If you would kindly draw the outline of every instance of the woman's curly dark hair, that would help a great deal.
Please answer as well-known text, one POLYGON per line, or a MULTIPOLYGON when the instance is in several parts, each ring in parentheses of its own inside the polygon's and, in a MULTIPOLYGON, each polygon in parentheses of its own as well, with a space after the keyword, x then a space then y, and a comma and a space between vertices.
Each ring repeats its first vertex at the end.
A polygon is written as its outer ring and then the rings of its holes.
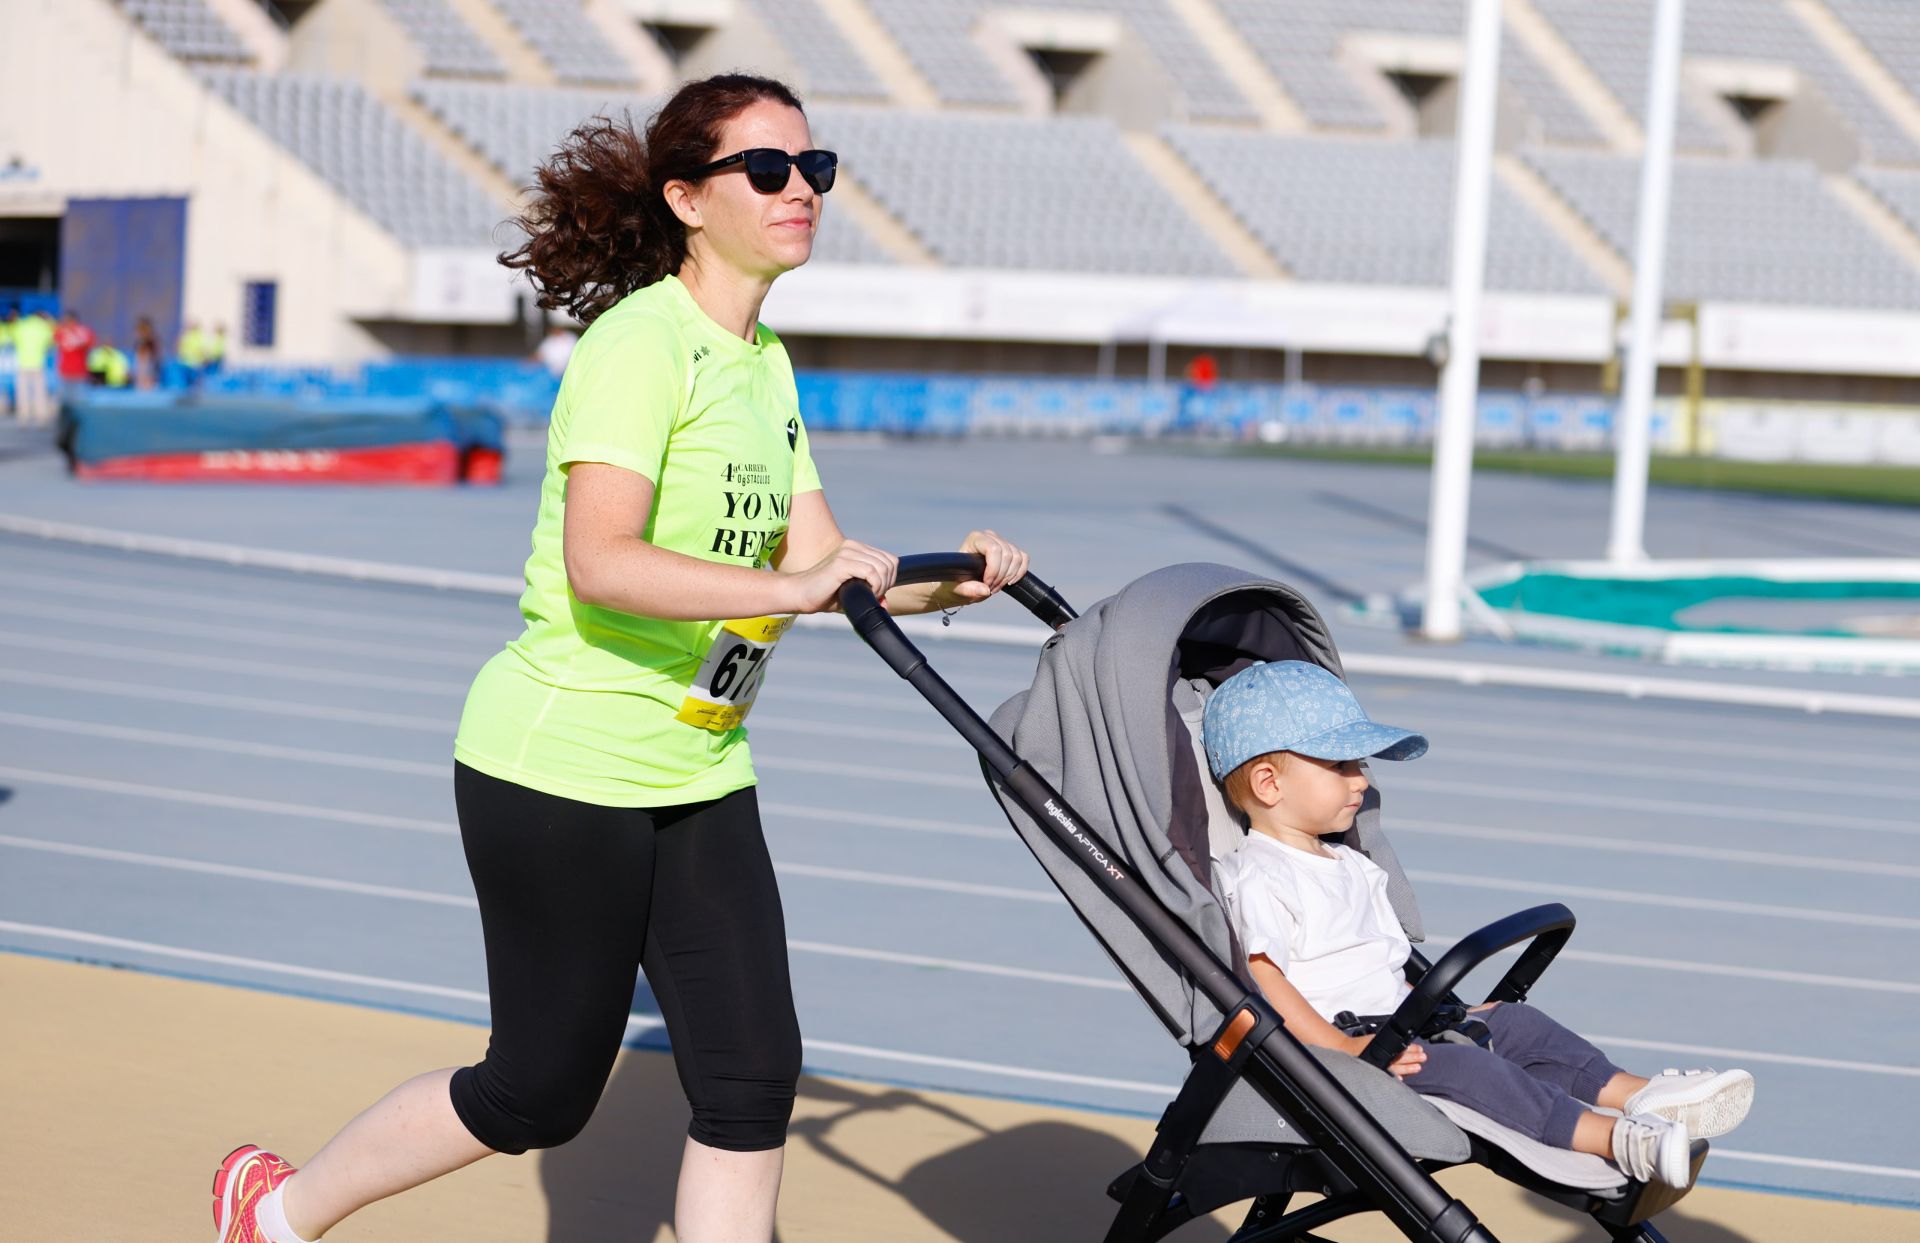
POLYGON ((778 80, 745 74, 723 74, 684 84, 648 123, 643 137, 635 131, 630 114, 618 120, 598 116, 577 127, 536 174, 536 184, 524 212, 512 222, 528 236, 522 245, 497 257, 504 266, 525 271, 537 290, 539 307, 564 310, 587 324, 632 291, 652 284, 679 269, 686 254, 686 228, 667 207, 660 187, 713 159, 724 123, 757 101, 771 100, 805 112, 797 95, 778 80))

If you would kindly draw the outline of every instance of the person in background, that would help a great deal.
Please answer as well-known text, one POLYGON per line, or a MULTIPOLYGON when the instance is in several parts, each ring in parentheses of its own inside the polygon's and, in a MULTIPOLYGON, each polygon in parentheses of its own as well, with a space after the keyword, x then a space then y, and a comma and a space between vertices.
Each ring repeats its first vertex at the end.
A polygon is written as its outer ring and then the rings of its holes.
POLYGON ((223 368, 227 347, 228 330, 224 323, 216 324, 206 341, 206 360, 204 366, 204 373, 209 375, 216 374, 223 368))
POLYGON ((87 373, 95 387, 123 388, 128 385, 131 368, 127 353, 108 344, 100 344, 90 351, 86 360, 87 373))
POLYGON ((533 360, 541 363, 555 379, 559 379, 564 373, 577 341, 577 335, 563 324, 554 323, 533 354, 533 360))
POLYGON ((196 320, 188 319, 177 342, 176 355, 179 361, 189 372, 192 380, 197 382, 204 372, 208 351, 208 339, 196 320))
POLYGON ((150 390, 158 387, 162 363, 162 349, 153 323, 149 317, 141 316, 136 322, 133 361, 133 381, 136 388, 150 390))
POLYGON ((63 312, 59 326, 55 330, 55 345, 57 353, 57 373, 62 387, 83 385, 88 381, 89 373, 88 359, 90 352, 98 343, 96 333, 81 320, 77 310, 68 306, 63 312))
POLYGON ((36 312, 22 317, 14 324, 12 335, 15 357, 15 391, 20 420, 23 426, 36 426, 52 423, 55 409, 50 396, 47 371, 54 342, 54 323, 45 313, 36 312))

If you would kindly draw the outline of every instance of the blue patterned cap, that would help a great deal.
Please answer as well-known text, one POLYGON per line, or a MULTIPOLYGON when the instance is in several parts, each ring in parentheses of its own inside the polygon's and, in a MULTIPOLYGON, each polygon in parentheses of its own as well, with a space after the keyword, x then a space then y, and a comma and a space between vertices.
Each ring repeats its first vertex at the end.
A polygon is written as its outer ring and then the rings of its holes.
POLYGON ((1315 758, 1338 761, 1371 757, 1392 760, 1414 759, 1428 751, 1428 739, 1412 731, 1373 722, 1364 713, 1350 689, 1334 674, 1318 665, 1297 660, 1252 665, 1221 684, 1206 702, 1202 723, 1204 744, 1214 777, 1222 778, 1248 760, 1275 751, 1289 751, 1315 758))

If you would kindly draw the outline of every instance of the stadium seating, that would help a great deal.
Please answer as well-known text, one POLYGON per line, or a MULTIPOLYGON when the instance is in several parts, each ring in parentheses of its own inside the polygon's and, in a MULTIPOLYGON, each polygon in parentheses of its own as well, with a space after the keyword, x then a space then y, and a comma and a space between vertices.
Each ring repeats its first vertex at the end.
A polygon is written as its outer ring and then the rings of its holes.
MULTIPOLYGON (((944 101, 951 104, 1013 107, 1019 103, 1017 92, 972 38, 972 31, 987 5, 979 0, 866 0, 869 7, 944 101)), ((1164 0, 1013 0, 999 7, 1114 13, 1123 18, 1160 61, 1184 97, 1187 116, 1228 120, 1252 120, 1255 114, 1217 65, 1164 0)))
POLYGON ((406 244, 420 246, 487 246, 493 229, 506 213, 477 185, 356 82, 298 74, 263 75, 243 70, 208 70, 204 79, 226 100, 389 232, 406 244))
MULTIPOLYGON (((1768 62, 1791 66, 1803 73, 1860 138, 1870 161, 1910 163, 1920 160, 1920 151, 1847 72, 1777 0, 1692 0, 1687 7, 1683 45, 1686 55, 1768 62)), ((1583 0, 1535 0, 1536 4, 1632 115, 1643 120, 1647 86, 1647 51, 1652 29, 1652 0, 1610 0, 1602 5, 1583 0)), ((1683 93, 1677 121, 1676 146, 1685 151, 1725 152, 1728 144, 1683 93)))
MULTIPOLYGON (((1839 307, 1920 307, 1920 279, 1894 252, 1854 218, 1823 184, 1812 165, 1790 161, 1733 161, 1681 157, 1675 161, 1665 282, 1667 297, 1839 307)), ((1588 153, 1531 149, 1522 155, 1623 257, 1633 254, 1639 164, 1634 159, 1588 153)))
MULTIPOLYGON (((659 99, 618 91, 483 84, 428 80, 415 83, 411 94, 462 140, 517 185, 531 184, 535 169, 550 156, 573 128, 592 116, 630 114, 636 126, 643 126, 659 99)), ((885 262, 890 257, 844 212, 826 211, 813 255, 826 262, 885 262)))
POLYGON ((1097 118, 1062 117, 1046 120, 823 106, 813 110, 817 139, 844 152, 846 170, 945 263, 972 266, 1146 274, 1231 275, 1235 269, 1129 151, 1112 122, 1097 118))
MULTIPOLYGON (((1218 0, 1220 9, 1317 126, 1379 131, 1384 120, 1336 57, 1341 40, 1352 33, 1376 31, 1460 40, 1466 17, 1462 0, 1303 0, 1282 6, 1267 0, 1218 0)), ((1505 38, 1501 49, 1502 86, 1522 103, 1541 141, 1581 145, 1598 144, 1600 136, 1542 66, 1511 37, 1505 38)))
POLYGON ((753 9, 797 65, 804 80, 797 87, 812 96, 873 100, 885 100, 888 94, 883 84, 834 26, 816 0, 753 0, 753 9))
POLYGON ((598 115, 619 116, 627 112, 641 125, 660 100, 631 92, 608 89, 567 88, 422 80, 413 84, 411 95, 489 163, 517 184, 530 183, 534 169, 554 151, 561 139, 585 119, 598 115))
POLYGON ((1852 177, 1867 188, 1905 224, 1908 229, 1920 233, 1920 171, 1872 168, 1863 166, 1852 170, 1852 177))
POLYGON ((425 57, 425 68, 427 73, 467 77, 500 78, 506 75, 506 68, 446 0, 380 0, 384 6, 404 28, 425 57))
MULTIPOLYGON (((1240 133, 1193 126, 1169 126, 1163 131, 1171 144, 1270 251, 1298 278, 1309 281, 1444 287, 1450 271, 1453 143, 1436 139, 1410 143, 1240 133), (1364 231, 1353 228, 1356 219, 1368 222, 1364 231)), ((1533 292, 1592 293, 1602 288, 1596 276, 1496 181, 1492 202, 1487 274, 1489 288, 1533 292)))
POLYGON ((173 55, 185 61, 247 63, 254 57, 233 31, 201 0, 121 0, 122 6, 146 32, 163 45, 173 55))
POLYGON ((1826 7, 1842 21, 1880 62, 1898 78, 1909 94, 1920 96, 1920 21, 1915 21, 1920 15, 1910 0, 1826 0, 1826 7))
POLYGON ((580 0, 489 0, 549 67, 557 80, 563 83, 602 83, 635 85, 635 69, 612 49, 605 34, 585 16, 580 0))

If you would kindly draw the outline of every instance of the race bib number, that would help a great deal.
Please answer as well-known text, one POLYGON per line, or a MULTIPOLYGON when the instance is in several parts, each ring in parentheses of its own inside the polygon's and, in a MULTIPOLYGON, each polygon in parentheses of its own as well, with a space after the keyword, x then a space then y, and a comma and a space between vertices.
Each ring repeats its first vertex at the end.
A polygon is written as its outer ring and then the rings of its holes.
POLYGON ((696 675, 675 719, 695 727, 723 733, 740 725, 749 712, 762 683, 774 646, 794 621, 790 615, 727 621, 718 633, 696 675))

